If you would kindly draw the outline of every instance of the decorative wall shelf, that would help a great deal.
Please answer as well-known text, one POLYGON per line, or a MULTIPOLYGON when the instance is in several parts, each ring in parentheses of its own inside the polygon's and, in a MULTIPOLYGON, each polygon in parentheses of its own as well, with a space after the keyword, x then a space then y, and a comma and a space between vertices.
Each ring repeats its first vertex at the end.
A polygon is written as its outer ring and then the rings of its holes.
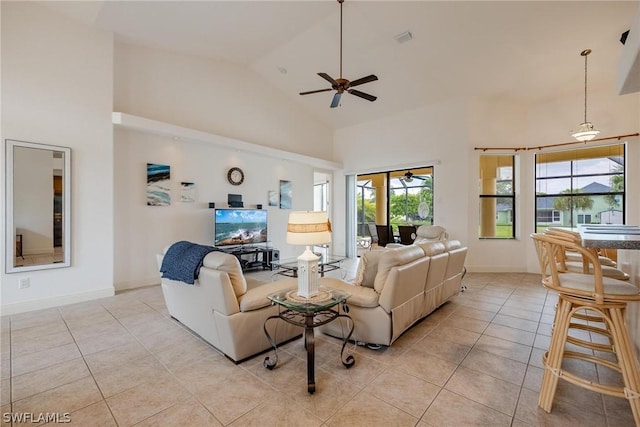
POLYGON ((291 161, 312 166, 317 168, 329 170, 341 170, 343 167, 341 163, 334 162, 300 154, 254 144, 239 140, 175 125, 168 123, 145 118, 120 112, 112 112, 112 123, 118 127, 156 134, 178 139, 184 141, 194 141, 210 143, 214 145, 232 150, 238 150, 278 159, 291 161))

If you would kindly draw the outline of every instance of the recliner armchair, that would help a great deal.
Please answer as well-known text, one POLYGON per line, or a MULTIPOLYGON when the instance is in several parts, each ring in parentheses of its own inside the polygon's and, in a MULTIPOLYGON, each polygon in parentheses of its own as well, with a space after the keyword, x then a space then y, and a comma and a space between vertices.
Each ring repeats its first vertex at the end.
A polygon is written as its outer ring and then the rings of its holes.
MULTIPOLYGON (((416 322, 429 314, 460 292, 467 249, 461 245, 459 241, 451 240, 401 246, 391 249, 367 252, 362 255, 354 283, 348 283, 339 279, 325 277, 319 280, 322 285, 344 291, 352 294, 347 301, 349 313, 354 322, 355 327, 352 338, 356 341, 372 344, 389 346, 416 322)), ((343 338, 345 326, 341 319, 318 327, 322 332, 335 337, 343 338)))
MULTIPOLYGON (((239 261, 235 256, 223 252, 215 251, 205 255, 198 279, 192 285, 179 281, 162 278, 161 283, 163 295, 170 315, 236 363, 272 348, 263 330, 265 320, 269 317, 278 314, 278 307, 273 305, 267 296, 272 293, 297 287, 297 279, 283 279, 273 282, 263 282, 244 277, 239 261)), ((283 322, 268 322, 267 327, 272 338, 278 343, 284 342, 302 335, 302 328, 283 322)), ((157 256, 158 266, 162 266, 162 261, 167 249, 157 256)))
POLYGON ((416 231, 417 238, 414 241, 415 244, 429 242, 429 241, 448 240, 448 234, 445 228, 441 226, 435 225, 421 225, 416 231))

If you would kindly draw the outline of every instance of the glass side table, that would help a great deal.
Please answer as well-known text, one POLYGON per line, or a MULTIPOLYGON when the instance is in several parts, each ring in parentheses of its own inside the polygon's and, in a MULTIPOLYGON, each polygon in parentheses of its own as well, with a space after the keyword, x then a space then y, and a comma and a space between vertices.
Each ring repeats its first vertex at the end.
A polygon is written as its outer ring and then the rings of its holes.
MULTIPOLYGON (((341 263, 347 258, 343 257, 330 255, 321 255, 318 261, 318 268, 320 277, 324 277, 325 273, 332 271, 339 270, 341 267, 341 263)), ((277 269, 276 274, 294 278, 298 277, 297 273, 298 267, 298 263, 297 259, 290 259, 288 260, 283 260, 278 263, 274 263, 274 267, 277 269)))
POLYGON ((273 319, 281 319, 287 322, 304 328, 305 347, 307 354, 307 372, 308 392, 312 394, 315 390, 315 361, 314 328, 328 323, 338 318, 345 318, 349 320, 350 326, 349 333, 344 337, 340 357, 342 364, 348 369, 354 365, 355 361, 353 355, 343 355, 346 345, 354 330, 354 323, 351 317, 347 314, 348 308, 346 301, 350 297, 349 293, 325 287, 321 287, 318 295, 308 298, 298 296, 296 288, 268 295, 269 300, 280 307, 279 313, 266 319, 264 325, 264 331, 275 352, 273 360, 268 356, 264 359, 263 366, 271 371, 278 363, 277 345, 270 335, 266 327, 267 323, 273 319), (341 305, 343 313, 339 312, 341 305), (336 305, 338 309, 333 309, 336 305))

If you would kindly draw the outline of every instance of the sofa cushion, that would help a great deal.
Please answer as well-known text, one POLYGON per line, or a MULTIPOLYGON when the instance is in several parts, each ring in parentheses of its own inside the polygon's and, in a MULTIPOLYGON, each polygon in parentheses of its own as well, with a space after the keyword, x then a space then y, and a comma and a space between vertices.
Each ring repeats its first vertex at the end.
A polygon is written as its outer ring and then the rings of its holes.
POLYGON ((240 312, 246 312, 256 310, 272 305, 272 302, 266 297, 269 295, 278 292, 289 290, 297 287, 297 279, 291 278, 289 279, 282 279, 275 282, 268 282, 251 289, 239 298, 240 312))
POLYGON ((455 249, 459 249, 461 246, 461 245, 460 241, 456 240, 446 240, 445 242, 444 240, 445 249, 446 251, 450 251, 455 249))
POLYGON ((430 257, 445 252, 445 244, 441 241, 429 241, 431 242, 418 243, 417 246, 421 247, 424 252, 426 256, 430 257))
POLYGON ((366 266, 367 262, 363 255, 361 256, 359 260, 357 268, 355 277, 353 281, 353 285, 356 286, 361 286, 364 279, 364 273, 366 266))
POLYGON ((221 252, 211 252, 204 258, 203 265, 206 267, 223 271, 227 273, 235 294, 238 297, 246 293, 247 289, 247 284, 245 279, 238 259, 233 255, 221 252))
POLYGON ((384 251, 380 257, 378 264, 377 273, 374 282, 374 289, 380 294, 383 289, 390 271, 393 267, 406 264, 419 258, 424 257, 424 252, 422 248, 416 245, 408 245, 403 247, 391 249, 384 251))
POLYGON ((382 250, 372 251, 367 252, 359 258, 363 266, 362 275, 362 280, 359 284, 368 288, 373 288, 373 285, 376 279, 376 275, 378 274, 378 264, 381 258, 387 250, 383 248, 382 250))
POLYGON ((440 226, 434 225, 421 225, 416 232, 417 236, 414 242, 423 243, 429 241, 445 240, 448 235, 445 228, 440 226))
POLYGON ((375 308, 379 306, 379 295, 374 289, 363 286, 356 286, 335 278, 324 277, 320 279, 320 284, 325 287, 341 290, 350 294, 350 296, 347 300, 347 304, 367 308, 375 308))

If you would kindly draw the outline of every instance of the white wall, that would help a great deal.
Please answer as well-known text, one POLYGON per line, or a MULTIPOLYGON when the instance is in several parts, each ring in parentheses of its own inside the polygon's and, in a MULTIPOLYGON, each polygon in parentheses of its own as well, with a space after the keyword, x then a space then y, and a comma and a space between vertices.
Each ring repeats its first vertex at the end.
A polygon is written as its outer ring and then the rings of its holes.
MULTIPOLYGON (((219 147, 212 143, 174 140, 168 137, 124 129, 115 132, 115 278, 116 290, 160 282, 154 255, 176 240, 188 240, 205 244, 213 244, 213 210, 208 209, 208 201, 225 208, 228 193, 242 194, 245 206, 250 207, 260 204, 269 211, 269 238, 273 246, 280 249, 283 258, 296 256, 303 249, 285 245, 286 224, 290 210, 268 207, 267 194, 269 190, 279 191, 279 180, 293 181, 293 210, 309 210, 313 208, 313 168, 299 163, 219 147), (172 205, 167 207, 146 207, 146 162, 171 165, 172 205), (196 182, 197 203, 183 203, 178 201, 180 181, 196 182), (234 166, 241 167, 245 173, 245 182, 240 186, 231 186, 226 179, 228 169, 234 166)), ((331 161, 333 133, 330 129, 300 113, 277 90, 265 85, 261 78, 245 67, 159 50, 123 44, 115 44, 115 90, 113 110, 210 133, 214 142, 217 135, 331 161)))
MULTIPOLYGON (((2 315, 16 312, 90 299, 113 294, 113 141, 111 120, 112 98, 113 41, 110 34, 82 26, 36 4, 24 2, 1 2, 2 60, 2 139, 13 139, 71 147, 72 219, 72 267, 7 274, 3 265, 1 293, 2 315), (30 288, 18 289, 18 280, 24 277, 30 277, 30 288)), ((4 197, 4 173, 2 173, 2 189, 4 197)))
POLYGON ((287 219, 291 210, 268 206, 267 193, 270 189, 279 193, 279 180, 288 180, 292 182, 293 210, 307 210, 313 207, 313 168, 306 165, 218 147, 214 143, 177 141, 169 137, 118 128, 115 133, 115 162, 117 169, 115 180, 115 257, 114 261, 116 289, 121 289, 159 283, 159 275, 155 257, 163 248, 178 240, 186 240, 208 245, 213 245, 213 209, 208 208, 208 202, 215 202, 217 207, 227 207, 227 193, 242 194, 245 208, 254 208, 260 203, 268 212, 268 237, 272 246, 281 250, 281 258, 296 257, 303 249, 287 245, 285 241, 287 219), (171 205, 162 207, 146 205, 146 162, 171 165, 171 205), (196 182, 196 203, 185 203, 179 201, 181 181, 196 182), (240 167, 245 173, 245 180, 239 187, 228 183, 226 178, 228 169, 234 166, 240 167))
MULTIPOLYGON (((335 159, 344 163, 347 172, 394 169, 403 164, 429 164, 429 160, 441 160, 435 167, 434 223, 446 227, 452 237, 470 246, 466 264, 469 271, 522 271, 537 272, 538 265, 529 236, 534 226, 534 150, 518 151, 517 194, 517 224, 515 240, 481 240, 477 237, 479 204, 478 199, 478 158, 481 153, 473 147, 523 147, 570 142, 569 130, 581 121, 581 93, 533 105, 504 100, 482 100, 452 101, 447 104, 417 109, 373 122, 338 130, 334 142, 335 159)), ((591 107, 589 117, 602 131, 601 137, 639 132, 640 128, 640 94, 617 96, 614 92, 614 81, 609 85, 590 92, 591 107)), ((637 196, 640 190, 639 141, 636 137, 629 142, 627 188, 627 223, 640 224, 640 203, 637 196)), ((336 174, 336 179, 341 179, 344 186, 343 174, 336 174)), ((493 152, 515 153, 507 149, 493 152)))
MULTIPOLYGON (((459 225, 465 223, 469 212, 468 183, 465 177, 472 151, 456 149, 467 141, 468 126, 460 117, 467 117, 469 107, 465 102, 453 101, 447 104, 421 108, 373 122, 338 130, 335 137, 335 159, 343 163, 346 172, 397 169, 402 165, 410 164, 415 165, 434 166, 434 179, 436 184, 434 191, 434 222, 449 229, 451 238, 468 241, 468 229, 459 225)), ((344 176, 336 176, 336 190, 344 192, 344 176)), ((336 211, 344 212, 344 200, 339 198, 334 200, 336 211)), ((336 234, 344 233, 343 225, 336 224, 336 234)))
POLYGON ((118 43, 115 47, 115 77, 114 110, 257 144, 331 161, 333 132, 329 128, 300 111, 294 104, 286 100, 284 94, 268 84, 253 71, 243 66, 165 51, 118 43))
MULTIPOLYGON (((520 153, 520 179, 518 239, 513 241, 481 241, 477 239, 477 155, 474 146, 515 146, 566 142, 568 131, 581 121, 582 92, 532 106, 507 101, 453 100, 445 104, 426 107, 334 132, 299 111, 252 71, 242 67, 174 53, 113 43, 113 36, 93 28, 87 28, 34 3, 2 1, 2 137, 65 146, 72 148, 72 268, 2 275, 2 314, 110 295, 114 290, 158 281, 152 255, 169 242, 184 236, 202 242, 211 237, 208 201, 224 202, 230 189, 224 174, 229 166, 242 166, 248 177, 241 191, 248 203, 266 202, 266 190, 277 190, 278 179, 290 179, 294 184, 294 209, 311 209, 312 168, 193 142, 177 141, 123 129, 113 134, 110 111, 120 111, 261 145, 345 163, 345 171, 382 170, 402 164, 435 164, 435 220, 471 248, 467 264, 471 270, 496 271, 535 271, 534 255, 527 237, 533 226, 533 152, 520 153), (181 179, 197 182, 198 202, 188 205, 177 202, 165 209, 145 206, 145 166, 148 161, 172 165, 174 201, 178 196, 177 187, 181 179), (19 291, 18 280, 29 275, 32 287, 19 291)), ((607 135, 635 132, 640 128, 639 94, 614 96, 612 87, 590 87, 589 118, 607 135)), ((629 150, 627 223, 640 223, 640 200, 637 196, 640 179, 640 148, 637 142, 629 150)), ((344 253, 344 172, 335 172, 332 186, 333 196, 334 252, 344 253)), ((288 210, 270 209, 270 235, 283 235, 288 210)), ((275 241, 287 257, 298 250, 275 241)), ((0 190, 4 196, 4 173, 0 190)))
MULTIPOLYGON (((210 243, 212 211, 205 207, 209 201, 224 203, 228 192, 242 192, 247 204, 267 203, 267 190, 277 190, 280 178, 293 181, 294 209, 312 209, 313 169, 309 166, 191 142, 179 142, 134 131, 120 130, 114 140, 111 111, 120 111, 194 129, 322 159, 331 159, 332 130, 297 111, 277 90, 269 87, 253 72, 242 67, 157 50, 118 44, 115 49, 112 35, 85 27, 36 4, 2 2, 2 137, 72 147, 72 268, 2 275, 2 304, 3 314, 111 295, 115 285, 119 289, 159 282, 153 257, 164 245, 181 238, 210 243), (144 165, 148 162, 171 164, 175 188, 173 196, 177 201, 179 180, 197 182, 198 202, 190 205, 176 203, 168 208, 147 208, 144 184, 146 178, 144 165), (232 166, 242 166, 247 176, 241 189, 226 184, 226 170, 232 166), (31 281, 31 288, 18 290, 18 280, 27 275, 31 281)), ((271 208, 269 222, 273 245, 281 249, 283 257, 296 255, 298 248, 286 247, 284 240, 288 211, 271 208)))

